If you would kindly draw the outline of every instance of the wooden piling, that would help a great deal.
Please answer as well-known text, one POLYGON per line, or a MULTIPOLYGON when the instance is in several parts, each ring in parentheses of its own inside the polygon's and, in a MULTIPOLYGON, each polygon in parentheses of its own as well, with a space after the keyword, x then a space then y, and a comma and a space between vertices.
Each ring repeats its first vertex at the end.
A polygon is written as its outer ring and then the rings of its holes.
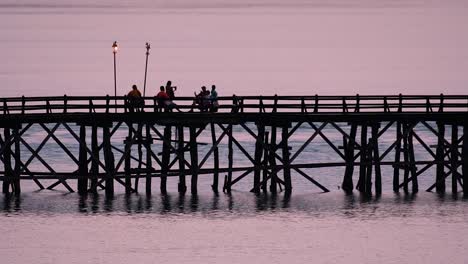
POLYGON ((365 188, 366 180, 365 182, 366 174, 366 168, 367 168, 366 164, 368 148, 367 137, 367 124, 362 124, 361 127, 361 149, 360 162, 359 177, 358 182, 356 188, 361 192, 365 192, 365 188))
POLYGON ((11 133, 10 128, 4 128, 5 148, 3 155, 4 159, 4 168, 5 172, 2 189, 3 189, 3 193, 8 194, 10 191, 11 180, 13 176, 13 172, 11 160, 11 143, 8 141, 13 140, 9 137, 11 137, 11 133))
POLYGON ((265 131, 265 126, 262 124, 257 124, 257 135, 255 147, 255 152, 254 156, 255 162, 254 177, 253 192, 255 193, 259 193, 260 191, 260 180, 261 174, 262 168, 261 170, 262 164, 262 156, 264 151, 263 147, 263 143, 265 131))
POLYGON ((228 170, 226 186, 226 190, 229 194, 231 191, 232 174, 233 166, 233 126, 231 123, 228 127, 228 170))
POLYGON ((468 198, 468 122, 465 122, 463 126, 463 133, 462 154, 462 164, 463 184, 463 188, 464 196, 468 198))
POLYGON ((402 123, 403 129, 403 146, 404 166, 404 176, 403 183, 404 181, 403 188, 405 193, 408 193, 410 168, 409 159, 408 137, 408 132, 409 134, 408 128, 408 124, 406 123, 402 123))
POLYGON ((168 125, 166 125, 164 129, 164 135, 162 153, 162 160, 161 177, 160 190, 163 194, 167 193, 167 174, 169 169, 171 140, 172 134, 172 127, 168 125))
POLYGON ((451 178, 452 184, 452 193, 455 194, 458 192, 458 182, 457 184, 458 178, 458 126, 454 124, 453 126, 452 124, 451 143, 451 170, 452 180, 451 178))
POLYGON ((190 126, 189 131, 189 138, 190 136, 189 143, 190 148, 191 164, 191 169, 192 173, 191 182, 191 193, 193 194, 197 194, 198 174, 198 158, 197 139, 196 128, 192 126, 190 126))
POLYGON ((277 191, 277 176, 276 163, 276 159, 275 155, 277 147, 276 142, 277 127, 272 125, 271 130, 270 148, 269 155, 269 162, 271 170, 270 187, 270 192, 272 193, 276 193, 277 191))
POLYGON ((347 192, 351 192, 353 189, 353 179, 352 179, 354 171, 354 160, 355 162, 354 153, 355 145, 357 128, 357 124, 353 123, 351 125, 350 132, 350 136, 345 148, 346 163, 345 172, 342 185, 342 189, 347 192))
POLYGON ((106 196, 111 197, 114 195, 114 186, 115 162, 114 157, 111 146, 111 137, 110 133, 109 128, 108 126, 104 126, 103 129, 103 148, 105 163, 107 174, 105 181, 105 190, 106 196))
POLYGON ((77 186, 78 192, 81 196, 82 195, 87 193, 88 181, 88 164, 87 160, 86 139, 86 128, 83 124, 80 127, 80 135, 79 154, 79 158, 78 175, 77 186))
POLYGON ((265 132, 263 136, 264 138, 265 145, 263 159, 262 165, 263 169, 262 179, 262 183, 261 187, 263 192, 266 193, 267 191, 267 185, 268 173, 269 153, 270 146, 269 143, 269 132, 265 132))
MULTIPOLYGON (((187 189, 186 184, 185 169, 184 140, 184 127, 180 125, 177 127, 178 135, 178 148, 177 148, 179 160, 178 159, 179 169, 179 176, 178 191, 179 193, 184 194, 185 193, 187 189)), ((217 185, 217 177, 216 179, 216 187, 217 185)))
POLYGON ((413 137, 414 139, 414 134, 412 126, 408 128, 408 153, 409 161, 410 171, 412 186, 412 192, 416 194, 419 190, 419 186, 418 179, 416 171, 417 170, 416 165, 415 155, 413 137))
POLYGON ((127 154, 124 161, 125 181, 125 191, 127 194, 131 192, 131 156, 132 144, 131 144, 133 137, 133 123, 129 122, 128 124, 127 122, 128 130, 128 135, 125 144, 125 153, 128 153, 127 154))
POLYGON ((372 150, 373 154, 373 158, 372 160, 374 164, 375 170, 375 193, 378 195, 382 193, 382 183, 381 172, 380 157, 379 150, 378 135, 378 131, 380 127, 380 123, 378 123, 372 125, 372 131, 371 131, 373 142, 373 148, 372 150))
POLYGON ((393 191, 395 192, 399 192, 399 179, 400 161, 401 152, 402 132, 402 123, 398 121, 396 125, 396 134, 395 155, 395 162, 394 166, 393 183, 393 191))
POLYGON ((445 185, 444 164, 444 145, 445 127, 444 123, 440 122, 437 122, 438 132, 438 137, 436 153, 436 164, 437 162, 436 171, 436 191, 439 193, 444 193, 445 191, 445 185))
POLYGON ((292 189, 291 175, 290 162, 290 157, 288 141, 288 126, 284 126, 283 128, 282 126, 282 148, 283 168, 285 187, 285 192, 287 193, 291 193, 292 189))
MULTIPOLYGON (((218 193, 219 177, 219 155, 218 146, 215 146, 213 151, 214 165, 213 163, 214 168, 213 175, 213 179, 212 190, 216 193, 218 193)), ((215 145, 217 140, 216 136, 215 125, 214 123, 211 123, 211 130, 212 142, 213 146, 215 145)))
POLYGON ((20 195, 21 191, 20 180, 21 169, 20 162, 21 164, 21 159, 20 140, 19 129, 20 128, 16 127, 13 129, 14 141, 15 150, 14 154, 15 164, 13 174, 14 178, 13 179, 13 186, 14 194, 16 195, 20 195))
MULTIPOLYGON (((146 172, 145 185, 145 189, 146 195, 151 195, 152 191, 152 174, 151 174, 153 169, 152 166, 152 145, 151 126, 148 122, 145 127, 146 127, 146 138, 145 142, 146 154, 146 172)), ((138 187, 138 183, 135 184, 135 188, 137 191, 138 187)))
POLYGON ((98 127, 95 125, 92 126, 91 141, 91 149, 94 159, 91 160, 91 175, 92 173, 91 182, 91 187, 90 189, 92 193, 97 193, 98 178, 99 170, 99 156, 98 135, 98 127))

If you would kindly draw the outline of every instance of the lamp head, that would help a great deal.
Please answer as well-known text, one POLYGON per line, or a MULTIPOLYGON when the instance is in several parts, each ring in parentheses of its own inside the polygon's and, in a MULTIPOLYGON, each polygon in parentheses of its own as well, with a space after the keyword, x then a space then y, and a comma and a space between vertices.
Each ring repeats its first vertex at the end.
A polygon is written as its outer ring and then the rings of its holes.
POLYGON ((117 41, 114 41, 113 46, 112 44, 113 52, 113 53, 117 53, 118 49, 118 46, 117 41))
POLYGON ((146 50, 147 50, 146 54, 149 55, 149 52, 150 48, 151 48, 149 43, 147 41, 146 43, 146 50))

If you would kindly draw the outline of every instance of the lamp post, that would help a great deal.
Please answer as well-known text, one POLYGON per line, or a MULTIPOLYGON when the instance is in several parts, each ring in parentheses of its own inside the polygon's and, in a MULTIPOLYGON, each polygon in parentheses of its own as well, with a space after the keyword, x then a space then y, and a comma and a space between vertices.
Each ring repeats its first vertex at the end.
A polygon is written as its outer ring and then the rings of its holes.
POLYGON ((146 62, 145 67, 144 84, 144 91, 143 95, 145 98, 146 91, 146 87, 147 71, 148 63, 148 59, 150 52, 149 54, 150 46, 150 45, 147 41, 146 46, 146 62))
POLYGON ((117 40, 116 42, 115 40, 112 46, 113 50, 114 66, 114 90, 115 108, 115 112, 117 112, 117 100, 116 98, 117 94, 117 90, 116 73, 116 54, 118 50, 117 40))

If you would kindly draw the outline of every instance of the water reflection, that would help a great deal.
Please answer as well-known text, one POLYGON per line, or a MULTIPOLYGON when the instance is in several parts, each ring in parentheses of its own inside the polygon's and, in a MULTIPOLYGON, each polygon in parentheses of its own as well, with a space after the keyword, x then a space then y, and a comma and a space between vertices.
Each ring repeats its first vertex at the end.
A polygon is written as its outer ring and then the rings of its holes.
POLYGON ((459 214, 468 215, 468 204, 467 199, 461 199, 457 196, 449 195, 439 195, 432 193, 408 194, 403 193, 387 194, 383 196, 368 196, 357 193, 346 194, 342 193, 326 194, 291 194, 280 193, 275 195, 268 193, 254 194, 241 192, 195 195, 183 195, 176 193, 150 195, 126 194, 117 194, 112 198, 108 198, 103 194, 91 194, 84 196, 58 194, 54 192, 44 192, 40 194, 32 193, 22 194, 20 197, 5 195, 0 200, 0 207, 4 213, 69 214, 141 214, 171 215, 188 214, 212 217, 233 217, 254 216, 258 214, 291 213, 299 213, 317 217, 330 216, 353 218, 357 217, 368 218, 396 216, 422 216, 430 214, 446 215, 454 211, 459 214))

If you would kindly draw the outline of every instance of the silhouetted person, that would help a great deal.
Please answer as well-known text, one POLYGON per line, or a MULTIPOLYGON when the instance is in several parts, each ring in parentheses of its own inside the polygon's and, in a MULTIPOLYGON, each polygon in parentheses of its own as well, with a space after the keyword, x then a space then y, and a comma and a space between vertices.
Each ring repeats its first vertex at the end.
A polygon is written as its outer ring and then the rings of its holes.
POLYGON ((163 108, 165 109, 170 101, 170 97, 168 95, 165 91, 165 87, 164 86, 160 86, 160 90, 156 96, 156 97, 158 101, 159 110, 161 111, 163 108))
POLYGON ((197 95, 194 91, 195 98, 194 101, 192 105, 192 110, 191 108, 190 112, 193 112, 193 107, 196 105, 198 105, 199 109, 203 112, 207 111, 208 107, 210 103, 210 92, 205 88, 207 87, 203 86, 202 85, 201 90, 197 95))
POLYGON ((166 84, 165 90, 170 99, 173 100, 175 97, 175 93, 173 93, 177 90, 177 86, 172 86, 172 82, 169 80, 166 84))
POLYGON ((216 90, 216 86, 212 84, 210 98, 211 104, 210 111, 213 112, 217 112, 218 110, 219 105, 218 100, 218 94, 216 90))
POLYGON ((144 102, 142 98, 141 92, 138 89, 136 85, 132 85, 132 90, 127 94, 129 110, 132 114, 136 109, 136 112, 139 112, 141 107, 143 106, 144 102))

